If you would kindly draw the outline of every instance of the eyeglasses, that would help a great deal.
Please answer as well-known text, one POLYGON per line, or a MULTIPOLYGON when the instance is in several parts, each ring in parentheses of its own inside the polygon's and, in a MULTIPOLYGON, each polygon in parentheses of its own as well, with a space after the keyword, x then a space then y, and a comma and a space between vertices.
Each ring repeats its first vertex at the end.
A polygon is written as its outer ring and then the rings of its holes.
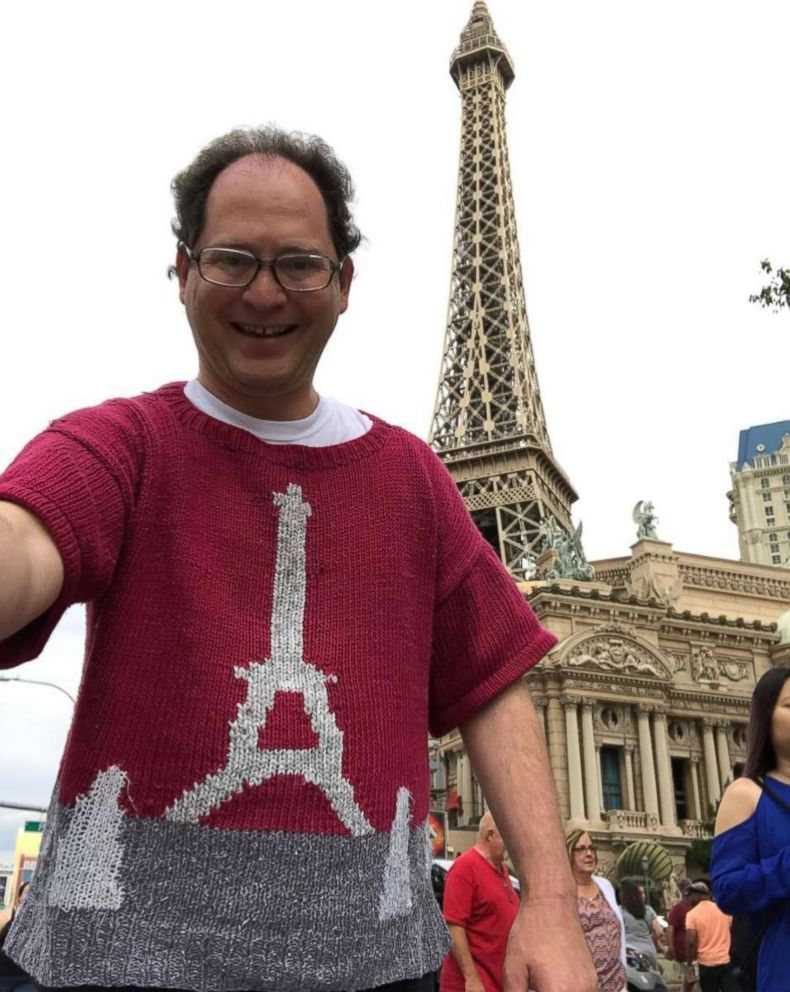
POLYGON ((323 254, 310 252, 287 252, 270 259, 261 259, 246 250, 215 247, 208 247, 194 253, 187 245, 181 243, 180 247, 191 261, 196 263, 200 277, 208 283, 231 288, 245 288, 253 282, 262 268, 270 268, 278 284, 285 290, 296 292, 312 292, 324 289, 329 285, 335 273, 341 270, 343 261, 334 261, 323 254))
POLYGON ((593 845, 581 845, 573 848, 574 853, 579 853, 583 854, 587 853, 596 854, 596 847, 593 845))

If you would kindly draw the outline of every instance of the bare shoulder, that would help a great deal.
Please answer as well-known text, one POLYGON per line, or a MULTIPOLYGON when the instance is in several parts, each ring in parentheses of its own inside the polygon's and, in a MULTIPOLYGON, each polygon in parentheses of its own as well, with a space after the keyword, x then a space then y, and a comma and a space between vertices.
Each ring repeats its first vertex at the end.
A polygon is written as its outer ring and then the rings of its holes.
POLYGON ((730 784, 726 790, 718 810, 715 827, 716 836, 748 819, 753 814, 761 795, 761 789, 753 780, 745 778, 739 778, 730 784))

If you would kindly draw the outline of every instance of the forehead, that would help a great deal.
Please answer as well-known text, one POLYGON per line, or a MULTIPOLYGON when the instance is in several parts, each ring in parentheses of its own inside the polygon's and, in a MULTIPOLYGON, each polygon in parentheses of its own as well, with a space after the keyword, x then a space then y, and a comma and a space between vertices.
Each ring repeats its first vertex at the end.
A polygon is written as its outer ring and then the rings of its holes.
POLYGON ((202 242, 222 240, 247 241, 254 246, 272 238, 314 243, 328 251, 332 245, 325 203, 317 185, 305 171, 284 158, 249 155, 237 160, 222 171, 212 184, 206 203, 205 219, 200 238, 202 242))
POLYGON ((777 698, 777 703, 784 703, 790 701, 790 677, 787 677, 784 682, 777 698))

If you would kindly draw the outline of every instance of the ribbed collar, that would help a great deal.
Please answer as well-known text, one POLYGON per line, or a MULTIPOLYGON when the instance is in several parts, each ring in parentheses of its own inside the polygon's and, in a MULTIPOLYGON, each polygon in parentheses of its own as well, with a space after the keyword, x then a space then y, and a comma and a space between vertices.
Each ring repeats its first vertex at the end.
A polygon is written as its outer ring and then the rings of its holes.
POLYGON ((336 445, 324 447, 312 447, 301 445, 272 445, 239 428, 222 422, 203 413, 185 397, 183 381, 164 385, 149 395, 161 400, 184 426, 200 434, 213 443, 254 456, 270 463, 307 471, 313 471, 350 464, 367 458, 378 452, 396 433, 397 429, 366 412, 374 426, 361 437, 336 445))

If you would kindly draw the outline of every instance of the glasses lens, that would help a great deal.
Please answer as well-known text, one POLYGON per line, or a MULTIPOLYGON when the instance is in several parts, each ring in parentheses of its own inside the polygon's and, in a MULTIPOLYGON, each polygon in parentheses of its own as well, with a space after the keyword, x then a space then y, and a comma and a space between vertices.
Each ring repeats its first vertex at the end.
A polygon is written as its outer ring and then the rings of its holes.
POLYGON ((238 287, 245 286, 251 282, 257 270, 257 262, 254 256, 245 252, 229 249, 209 248, 203 250, 200 254, 198 262, 201 276, 208 281, 221 285, 238 287))
POLYGON ((583 854, 588 853, 595 853, 595 847, 591 845, 582 845, 574 848, 574 852, 583 854))
POLYGON ((279 256, 274 263, 277 277, 282 286, 288 289, 299 291, 324 289, 331 280, 333 272, 333 265, 330 259, 322 255, 316 254, 285 254, 279 256))

